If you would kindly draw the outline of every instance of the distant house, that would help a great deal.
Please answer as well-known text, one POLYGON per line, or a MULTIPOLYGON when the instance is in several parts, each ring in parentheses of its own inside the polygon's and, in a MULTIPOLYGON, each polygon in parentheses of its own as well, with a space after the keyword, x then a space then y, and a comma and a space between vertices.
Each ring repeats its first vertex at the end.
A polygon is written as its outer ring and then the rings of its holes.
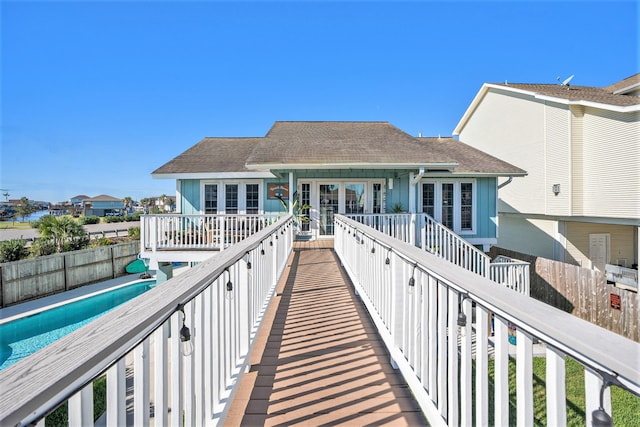
POLYGON ((245 214, 284 213, 281 198, 291 207, 295 191, 301 205, 309 205, 310 222, 302 223, 298 233, 314 239, 334 238, 333 217, 335 213, 354 214, 387 213, 399 210, 412 213, 425 212, 465 238, 469 243, 487 248, 497 242, 497 177, 518 177, 527 174, 524 170, 452 138, 431 138, 413 137, 386 122, 276 122, 264 137, 206 138, 153 172, 153 178, 176 179, 177 212, 181 214, 245 214))
POLYGON ((640 197, 640 73, 605 88, 551 84, 484 84, 456 127, 454 134, 472 146, 528 170, 526 177, 507 184, 499 192, 500 235, 498 239, 499 246, 517 251, 602 270, 609 264, 631 267, 639 262, 640 197))
POLYGON ((98 216, 100 217, 112 214, 119 214, 123 212, 125 207, 123 200, 107 195, 100 195, 92 198, 88 198, 84 200, 84 214, 87 216, 98 216))
POLYGON ((70 200, 70 203, 74 205, 82 205, 86 199, 87 200, 91 198, 90 197, 85 195, 78 195, 74 197, 73 196, 70 200))

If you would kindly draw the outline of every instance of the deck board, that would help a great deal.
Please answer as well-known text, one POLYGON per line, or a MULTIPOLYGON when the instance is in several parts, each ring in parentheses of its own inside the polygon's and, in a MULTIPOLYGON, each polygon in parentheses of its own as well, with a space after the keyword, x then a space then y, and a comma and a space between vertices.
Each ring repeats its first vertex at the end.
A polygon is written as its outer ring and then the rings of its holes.
POLYGON ((252 355, 252 369, 245 375, 224 425, 260 426, 321 425, 405 425, 418 426, 427 424, 399 373, 391 367, 389 356, 362 304, 354 294, 353 289, 332 248, 332 241, 296 243, 288 269, 279 285, 278 295, 272 303, 252 355))

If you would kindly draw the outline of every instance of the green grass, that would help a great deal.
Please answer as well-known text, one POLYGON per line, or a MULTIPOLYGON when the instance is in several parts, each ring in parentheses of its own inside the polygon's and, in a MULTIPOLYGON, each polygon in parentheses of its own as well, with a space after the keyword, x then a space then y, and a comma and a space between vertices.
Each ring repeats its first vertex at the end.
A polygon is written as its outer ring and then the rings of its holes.
POLYGON ((10 221, 3 221, 0 225, 0 229, 28 229, 32 228, 30 222, 10 221))
MULTIPOLYGON (((566 357, 566 376, 567 426, 586 426, 587 415, 590 419, 591 414, 585 414, 585 404, 584 367, 572 359, 566 357)), ((612 415, 615 426, 640 426, 640 398, 625 390, 611 386, 612 415)), ((546 359, 542 357, 533 357, 534 426, 547 426, 546 411, 546 394, 545 385, 546 359)), ((509 425, 516 425, 516 363, 515 359, 509 359, 509 425)), ((492 391, 494 387, 494 360, 490 359, 488 364, 489 382, 489 424, 493 426, 494 412, 494 397, 492 391)))

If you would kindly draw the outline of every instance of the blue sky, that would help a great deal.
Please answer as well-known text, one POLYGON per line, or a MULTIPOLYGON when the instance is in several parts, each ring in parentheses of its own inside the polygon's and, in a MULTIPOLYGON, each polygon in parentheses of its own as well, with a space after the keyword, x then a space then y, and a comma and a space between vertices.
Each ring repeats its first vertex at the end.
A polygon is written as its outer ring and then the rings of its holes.
POLYGON ((139 198, 175 193, 175 181, 153 179, 150 173, 206 136, 263 136, 276 120, 387 120, 410 135, 449 136, 484 82, 557 83, 556 78, 575 74, 573 85, 606 86, 638 72, 638 1, 467 1, 241 2, 195 1, 1 1, 1 109, 0 189, 9 189, 10 197, 59 202, 80 194, 139 198))

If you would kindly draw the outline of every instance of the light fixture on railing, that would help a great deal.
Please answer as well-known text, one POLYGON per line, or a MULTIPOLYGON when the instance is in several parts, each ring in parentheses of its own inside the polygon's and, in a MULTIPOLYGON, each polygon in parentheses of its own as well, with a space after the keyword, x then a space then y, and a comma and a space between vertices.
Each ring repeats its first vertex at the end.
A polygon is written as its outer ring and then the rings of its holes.
POLYGON ((376 241, 374 240, 372 240, 372 244, 370 252, 371 256, 373 257, 376 251, 375 245, 376 241))
POLYGON ((246 268, 249 270, 253 269, 252 268, 250 253, 249 252, 245 252, 247 253, 245 254, 247 258, 246 263, 246 268))
POLYGON ((591 423, 593 427, 613 427, 613 421, 610 415, 604 410, 604 406, 603 402, 604 398, 604 392, 612 383, 608 378, 604 378, 607 375, 603 375, 603 381, 600 391, 599 400, 599 409, 592 411, 592 418, 591 423))
POLYGON ((415 272, 417 265, 418 264, 414 264, 411 277, 410 278, 408 282, 408 293, 411 295, 413 295, 415 291, 415 272))
POLYGON ((193 351, 193 345, 191 341, 191 336, 189 328, 186 325, 186 315, 184 309, 184 304, 179 304, 178 309, 182 314, 182 318, 183 324, 179 332, 179 337, 182 344, 181 349, 182 354, 186 357, 191 355, 193 351))
POLYGON ((229 271, 228 268, 224 270, 229 274, 229 278, 227 282, 226 283, 225 290, 226 288, 225 294, 225 298, 229 300, 232 300, 234 296, 233 291, 234 289, 233 284, 231 280, 231 276, 229 271))
POLYGON ((390 257, 391 253, 391 249, 389 247, 385 261, 385 267, 384 265, 385 270, 389 270, 390 268, 390 264, 391 262, 390 257))
POLYGON ((462 304, 469 294, 463 293, 459 293, 459 310, 457 319, 458 333, 459 336, 466 336, 467 317, 463 311, 462 304))
POLYGON ((264 242, 261 242, 260 248, 261 246, 260 253, 260 254, 264 256, 265 254, 264 246, 264 242))

